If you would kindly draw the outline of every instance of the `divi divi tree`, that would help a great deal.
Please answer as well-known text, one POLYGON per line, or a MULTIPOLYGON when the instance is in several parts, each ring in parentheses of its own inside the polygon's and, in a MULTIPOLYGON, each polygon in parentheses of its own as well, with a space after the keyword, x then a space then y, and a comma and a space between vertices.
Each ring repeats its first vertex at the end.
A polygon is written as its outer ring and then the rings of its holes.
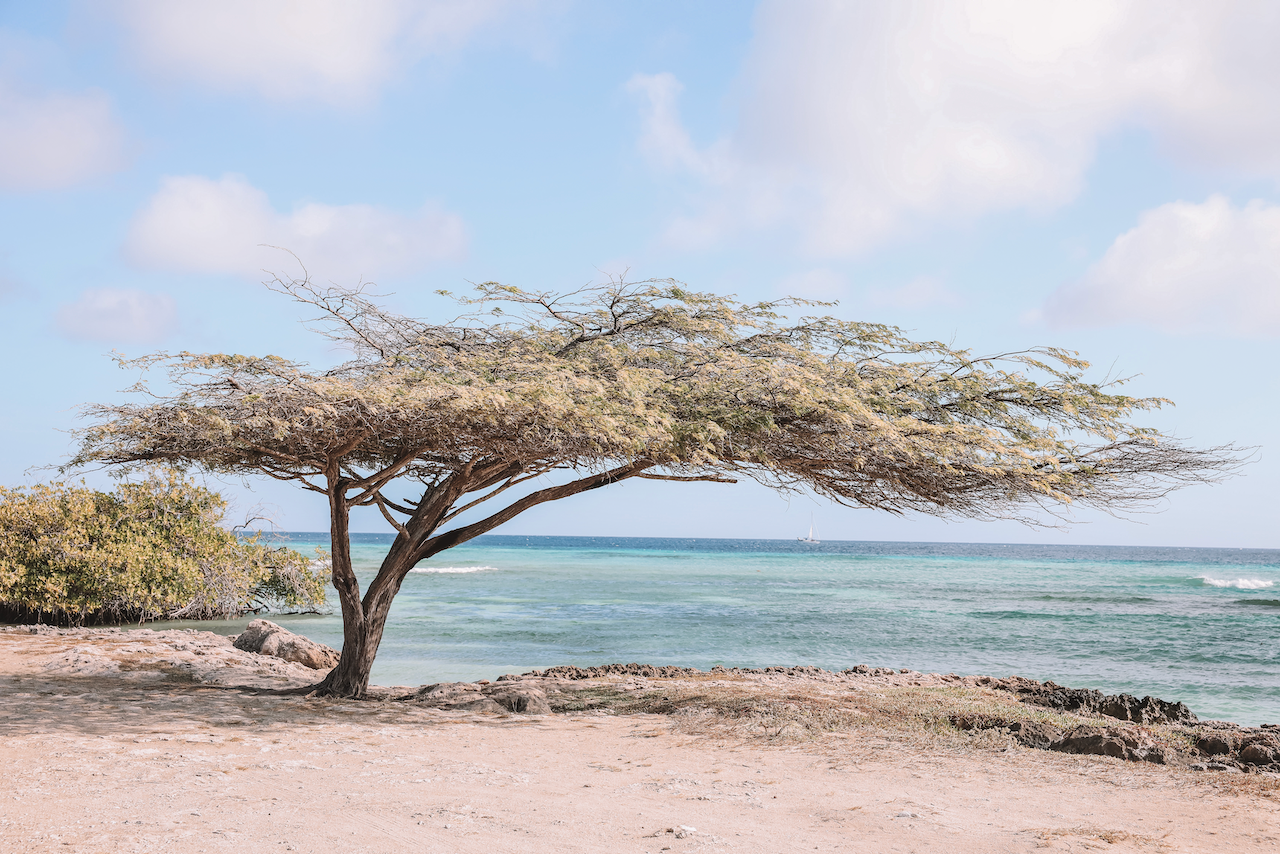
POLYGON ((1194 449, 1128 420, 1168 401, 1124 396, 1082 377, 1087 364, 1068 351, 1046 348, 981 358, 938 342, 913 342, 893 327, 821 317, 785 318, 814 305, 793 299, 745 305, 668 280, 614 281, 558 296, 486 282, 467 300, 471 313, 442 324, 392 314, 368 290, 320 287, 303 277, 269 285, 320 313, 310 327, 345 348, 350 361, 322 371, 276 355, 154 354, 122 364, 167 372, 162 391, 136 385, 134 402, 92 405, 73 466, 96 463, 118 468, 156 462, 226 474, 262 474, 326 496, 331 516, 332 580, 340 600, 345 633, 340 662, 316 688, 323 694, 359 698, 364 692, 393 598, 415 564, 504 524, 529 508, 633 478, 722 482, 748 478, 783 492, 806 490, 845 505, 944 516, 1041 520, 1069 503, 1118 512, 1139 507, 1184 484, 1217 480, 1239 462, 1234 447, 1194 449), (376 576, 362 592, 350 558, 349 518, 352 508, 373 505, 397 532, 376 576))

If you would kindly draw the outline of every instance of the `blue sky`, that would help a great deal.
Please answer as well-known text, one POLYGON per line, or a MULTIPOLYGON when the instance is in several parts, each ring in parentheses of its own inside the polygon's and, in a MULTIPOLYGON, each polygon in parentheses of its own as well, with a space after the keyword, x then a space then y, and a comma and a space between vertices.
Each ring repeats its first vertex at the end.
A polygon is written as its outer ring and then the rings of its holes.
MULTIPOLYGON (((1196 444, 1236 443, 1259 448, 1242 478, 1187 490, 1131 520, 1082 513, 1068 530, 878 515, 744 486, 632 483, 540 508, 507 525, 503 533, 787 537, 805 533, 812 515, 823 538, 1280 547, 1273 502, 1280 489, 1274 356, 1280 305, 1280 6, 1242 2, 762 2, 636 3, 509 0, 232 1, 211 3, 117 1, 5 4, 0 11, 0 343, 7 367, 0 421, 0 483, 43 481, 69 453, 81 403, 114 400, 136 378, 117 369, 108 354, 175 350, 276 353, 324 364, 335 356, 300 327, 297 307, 262 288, 263 269, 292 273, 292 259, 259 244, 288 246, 320 280, 377 282, 397 309, 429 316, 449 311, 434 291, 494 279, 529 288, 573 288, 609 273, 678 278, 697 288, 757 299, 790 294, 838 301, 837 315, 889 323, 986 354, 1046 343, 1081 351, 1099 377, 1135 375, 1127 389, 1178 403, 1144 420, 1196 444)), ((324 502, 276 483, 221 484, 241 515, 260 503, 287 529, 326 529, 324 502)), ((377 515, 356 520, 356 529, 382 530, 377 515)))

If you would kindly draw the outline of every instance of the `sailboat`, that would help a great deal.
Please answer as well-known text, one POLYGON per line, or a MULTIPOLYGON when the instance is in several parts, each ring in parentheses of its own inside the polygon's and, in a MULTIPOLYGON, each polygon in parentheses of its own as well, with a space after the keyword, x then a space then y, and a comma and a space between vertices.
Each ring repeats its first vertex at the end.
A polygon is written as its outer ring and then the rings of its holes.
POLYGON ((808 535, 805 537, 799 537, 796 539, 800 542, 815 544, 821 543, 820 541, 814 537, 814 526, 811 518, 811 523, 808 535))

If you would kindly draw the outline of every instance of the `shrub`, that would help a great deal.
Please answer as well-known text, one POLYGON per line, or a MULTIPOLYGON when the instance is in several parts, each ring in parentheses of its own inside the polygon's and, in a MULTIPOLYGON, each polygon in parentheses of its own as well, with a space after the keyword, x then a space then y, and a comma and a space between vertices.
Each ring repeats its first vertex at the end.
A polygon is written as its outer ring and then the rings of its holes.
POLYGON ((327 574, 323 552, 314 560, 288 549, 268 547, 256 536, 243 539, 221 525, 228 505, 220 495, 167 469, 105 492, 59 483, 14 489, 0 488, 0 611, 6 619, 74 625, 169 618, 210 619, 234 617, 250 611, 313 609, 323 604, 327 574))

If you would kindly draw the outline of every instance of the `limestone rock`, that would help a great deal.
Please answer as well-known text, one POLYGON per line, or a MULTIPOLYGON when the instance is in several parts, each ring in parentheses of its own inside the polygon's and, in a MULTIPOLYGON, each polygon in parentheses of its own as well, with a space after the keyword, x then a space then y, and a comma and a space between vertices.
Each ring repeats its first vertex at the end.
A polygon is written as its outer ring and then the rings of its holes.
POLYGON ((539 715, 551 714, 552 711, 545 692, 537 688, 522 685, 493 691, 488 695, 491 700, 509 711, 520 714, 539 715))
POLYGON ((1046 723, 1030 721, 1018 721, 1010 724, 1009 729, 1017 741, 1025 746, 1040 749, 1051 749, 1063 740, 1064 736, 1061 730, 1046 723))
POLYGON ((1280 750, 1271 739, 1259 739, 1247 744, 1240 749, 1238 754, 1240 761, 1249 765, 1258 766, 1269 765, 1280 760, 1280 750))
POLYGON ((552 713, 544 691, 529 686, 505 684, 495 685, 456 682, 452 683, 437 683, 420 688, 414 695, 415 700, 429 706, 446 710, 502 714, 511 713, 536 715, 552 713))
POLYGON ((1117 719, 1147 724, 1180 723, 1193 723, 1198 719, 1186 705, 1180 702, 1171 702, 1148 696, 1139 700, 1128 693, 1104 697, 1098 709, 1100 713, 1117 719))
POLYGON ((1024 702, 1061 711, 1079 714, 1101 714, 1121 720, 1145 724, 1195 724, 1199 718, 1183 703, 1166 701, 1149 695, 1140 699, 1128 694, 1104 695, 1096 689, 1074 689, 1058 685, 1051 681, 1042 683, 1016 676, 1003 679, 979 678, 976 684, 1014 693, 1024 702))
POLYGON ((1221 734, 1213 733, 1199 738, 1196 743, 1196 747, 1201 754, 1208 757, 1228 755, 1235 750, 1235 740, 1221 734))
POLYGON ((276 624, 266 620, 254 620, 234 641, 235 649, 270 656, 297 663, 316 670, 328 670, 337 665, 340 655, 338 651, 291 632, 276 624))
MULTIPOLYGON (((601 666, 584 668, 571 665, 564 665, 552 667, 545 670, 534 670, 524 674, 525 677, 558 678, 572 680, 595 679, 612 675, 637 676, 652 678, 675 678, 693 675, 700 675, 701 671, 692 668, 673 666, 658 666, 634 663, 625 664, 615 663, 601 666)), ((817 670, 817 668, 767 668, 771 671, 796 670, 817 670)))
POLYGON ((1104 755, 1135 762, 1144 761, 1156 764, 1176 764, 1182 762, 1174 751, 1153 743, 1144 736, 1142 732, 1131 728, 1080 726, 1049 748, 1059 752, 1087 755, 1104 755))
POLYGON ((1065 753, 1089 755, 1103 755, 1126 759, 1129 748, 1120 734, 1108 728, 1104 729, 1092 727, 1079 727, 1059 742, 1054 749, 1065 753))

